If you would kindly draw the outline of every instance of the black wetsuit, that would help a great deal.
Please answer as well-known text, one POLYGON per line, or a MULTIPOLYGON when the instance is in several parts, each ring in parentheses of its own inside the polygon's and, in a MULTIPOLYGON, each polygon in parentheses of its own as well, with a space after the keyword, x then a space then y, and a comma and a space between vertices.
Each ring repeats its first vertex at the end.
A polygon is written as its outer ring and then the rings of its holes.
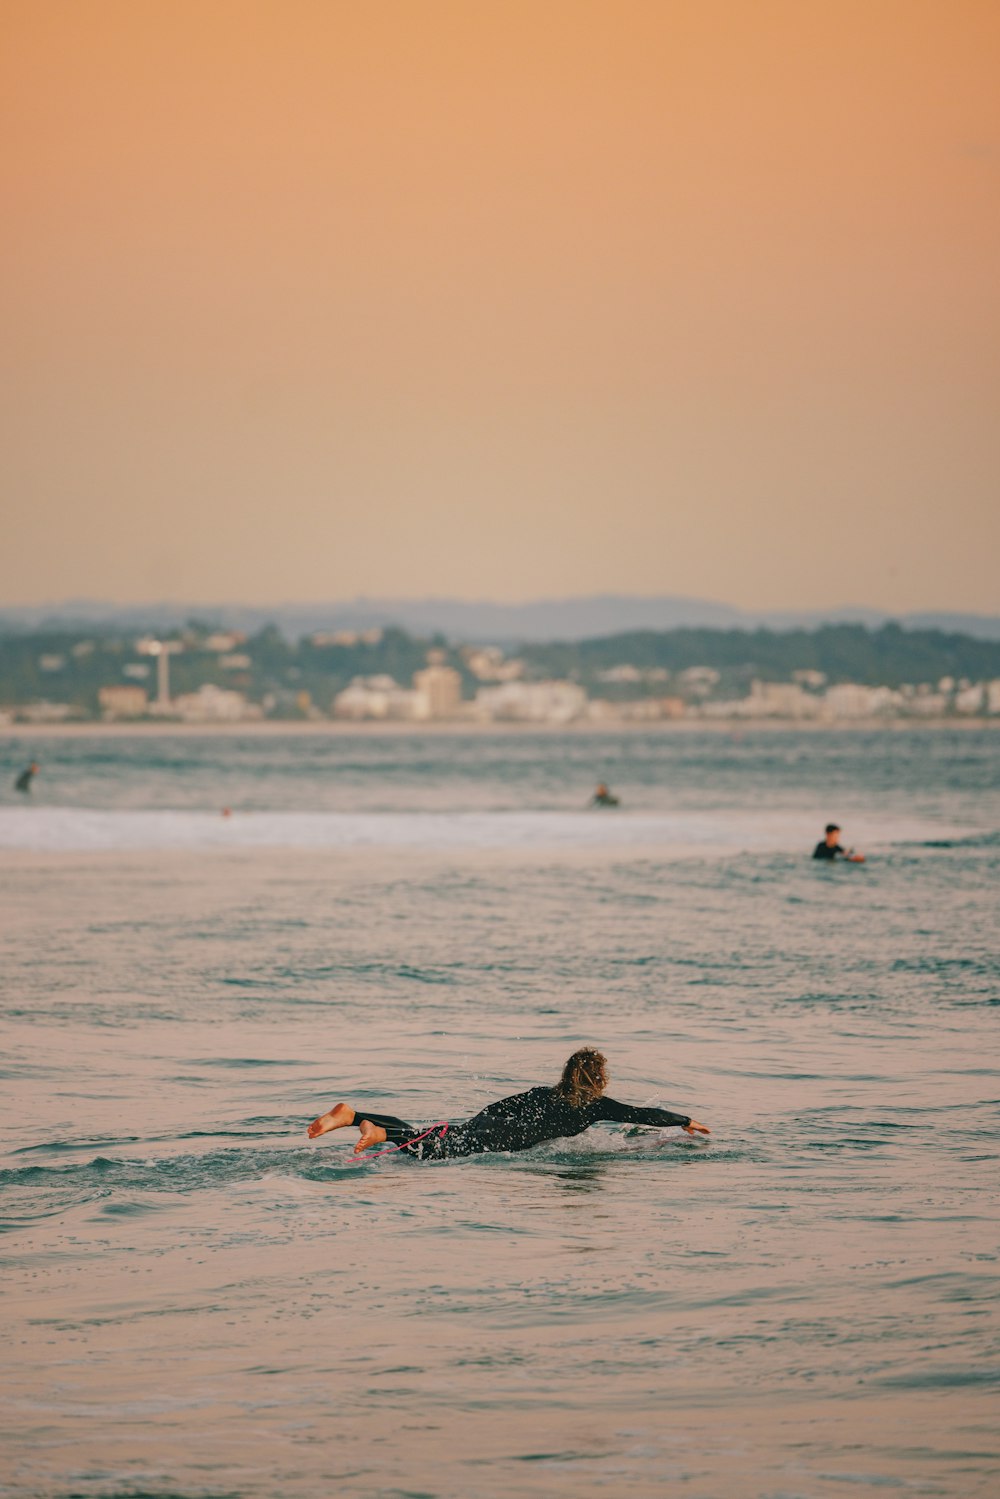
POLYGON ((419 1142, 415 1137, 423 1135, 428 1126, 414 1126, 394 1116, 372 1113, 360 1108, 356 1112, 356 1123, 366 1120, 385 1129, 388 1145, 401 1147, 405 1152, 420 1159, 436 1159, 493 1151, 521 1151, 549 1139, 576 1136, 598 1121, 656 1126, 688 1126, 691 1118, 664 1109, 629 1106, 604 1096, 576 1107, 553 1088, 540 1086, 490 1104, 466 1122, 433 1127, 419 1142))
POLYGON ((15 784, 15 789, 23 793, 30 793, 33 778, 36 773, 34 769, 29 766, 20 773, 16 779, 15 784))
POLYGON ((831 846, 823 840, 816 844, 812 857, 818 860, 834 860, 838 858, 848 858, 847 851, 839 843, 831 846))

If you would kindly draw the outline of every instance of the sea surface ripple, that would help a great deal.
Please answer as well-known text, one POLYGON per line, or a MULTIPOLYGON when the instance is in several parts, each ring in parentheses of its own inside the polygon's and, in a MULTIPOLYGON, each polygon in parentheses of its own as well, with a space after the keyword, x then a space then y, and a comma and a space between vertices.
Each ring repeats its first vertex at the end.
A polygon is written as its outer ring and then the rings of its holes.
MULTIPOLYGON (((907 733, 296 737, 112 737, 47 741, 32 803, 5 790, 0 812, 1 1247, 5 1311, 0 1494, 55 1499, 308 1499, 330 1486, 352 1496, 689 1496, 706 1499, 808 1499, 845 1494, 994 1495, 1000 1485, 997 1255, 1000 735, 922 730, 907 733), (681 1108, 712 1124, 712 1139, 603 1127, 523 1153, 417 1165, 397 1155, 355 1159, 353 1130, 310 1144, 307 1120, 340 1097, 418 1121, 464 1117, 492 1099, 548 1079, 583 1041, 608 1052, 614 1097, 681 1108), (870 854, 864 866, 822 867, 807 857, 828 816, 870 854), (598 776, 622 794, 622 815, 585 810, 598 776)), ((23 749, 3 742, 8 788, 23 749)))

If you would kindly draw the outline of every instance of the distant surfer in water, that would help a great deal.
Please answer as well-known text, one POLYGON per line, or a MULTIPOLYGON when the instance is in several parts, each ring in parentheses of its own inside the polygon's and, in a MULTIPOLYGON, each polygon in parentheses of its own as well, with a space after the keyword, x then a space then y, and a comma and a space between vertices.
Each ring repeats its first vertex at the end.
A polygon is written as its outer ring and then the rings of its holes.
POLYGON ((492 1103, 463 1124, 443 1121, 423 1130, 399 1118, 340 1103, 311 1123, 307 1133, 313 1140, 330 1131, 356 1124, 361 1134, 354 1151, 355 1155, 383 1143, 418 1159, 438 1159, 494 1151, 522 1151, 549 1139, 577 1136, 598 1121, 659 1127, 678 1126, 691 1135, 711 1133, 708 1127, 690 1118, 664 1109, 630 1106, 606 1097, 607 1063, 603 1053, 588 1047, 576 1051, 565 1063, 559 1082, 553 1087, 540 1086, 492 1103))
POLYGON ((17 777, 15 783, 15 789, 20 792, 26 794, 31 792, 33 779, 38 774, 39 766, 37 762, 32 761, 17 777))
POLYGON ((839 840, 841 829, 836 825, 831 823, 826 826, 824 838, 815 846, 812 857, 817 860, 823 860, 830 861, 841 860, 858 863, 865 862, 865 855, 856 853, 853 849, 844 849, 839 840))
POLYGON ((612 793, 606 783, 599 782, 591 799, 591 805, 601 807, 619 807, 619 798, 612 793))

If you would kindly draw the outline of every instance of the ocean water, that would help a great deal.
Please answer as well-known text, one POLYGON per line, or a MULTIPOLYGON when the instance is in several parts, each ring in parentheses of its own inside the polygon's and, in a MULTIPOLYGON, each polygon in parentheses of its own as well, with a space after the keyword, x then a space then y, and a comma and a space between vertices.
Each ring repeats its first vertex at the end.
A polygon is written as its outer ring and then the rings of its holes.
POLYGON ((993 1495, 1000 1490, 1000 1322, 997 1279, 1000 734, 911 728, 901 732, 396 735, 130 735, 0 739, 0 1110, 0 1250, 4 1309, 0 1494, 173 1499, 351 1496, 732 1496, 993 1495), (308 1142, 307 1121, 340 1098, 421 1121, 464 1117, 492 1099, 554 1077, 568 1052, 587 1041, 607 1051, 613 1097, 689 1111, 714 1129, 708 1142, 674 1132, 600 1128, 523 1153, 421 1165, 398 1156, 354 1159, 352 1130, 308 1142), (870 856, 863 866, 821 867, 807 857, 828 818, 870 856), (32 752, 43 766, 30 802, 9 788, 32 752), (586 810, 598 777, 621 793, 620 811, 586 810))

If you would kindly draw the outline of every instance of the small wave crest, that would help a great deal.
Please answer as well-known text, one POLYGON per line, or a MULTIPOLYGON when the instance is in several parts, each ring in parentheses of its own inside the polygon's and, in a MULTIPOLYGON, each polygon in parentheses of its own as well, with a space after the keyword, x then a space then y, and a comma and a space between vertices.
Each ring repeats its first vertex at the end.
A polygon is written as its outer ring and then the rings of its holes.
MULTIPOLYGON (((783 810, 729 809, 665 812, 623 811, 612 816, 564 811, 252 812, 225 817, 204 811, 92 809, 69 807, 0 808, 0 848, 39 852, 87 852, 144 850, 223 850, 282 847, 304 849, 408 849, 427 851, 635 848, 667 854, 708 854, 746 850, 774 852, 811 849, 816 829, 814 816, 783 810)), ((966 830, 957 829, 945 839, 931 840, 928 825, 884 814, 866 818, 866 836, 880 844, 911 843, 942 847, 964 838, 966 830)))

